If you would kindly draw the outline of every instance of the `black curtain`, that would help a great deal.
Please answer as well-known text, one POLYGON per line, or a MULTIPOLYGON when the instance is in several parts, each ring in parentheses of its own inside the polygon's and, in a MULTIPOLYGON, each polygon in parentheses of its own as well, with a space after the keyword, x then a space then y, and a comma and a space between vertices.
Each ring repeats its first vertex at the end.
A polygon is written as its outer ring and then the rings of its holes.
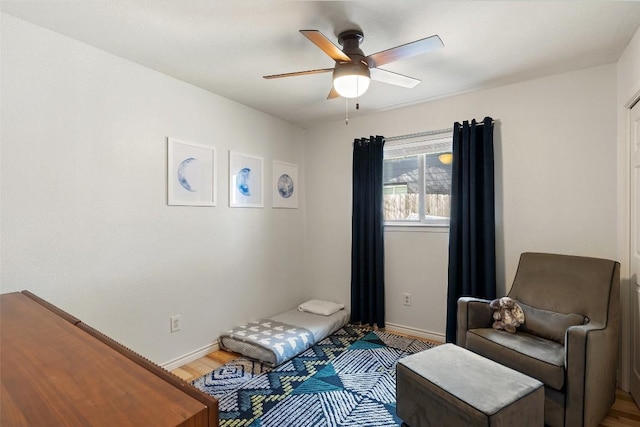
POLYGON ((493 120, 487 116, 480 125, 474 121, 454 124, 451 202, 448 278, 447 315, 446 341, 455 343, 457 326, 457 301, 460 296, 470 296, 489 299, 494 299, 496 295, 495 236, 493 120))
POLYGON ((356 139, 353 145, 352 222, 351 305, 351 322, 372 325, 376 324, 380 328, 385 327, 384 284, 384 252, 383 229, 383 154, 384 138, 380 136, 356 139))

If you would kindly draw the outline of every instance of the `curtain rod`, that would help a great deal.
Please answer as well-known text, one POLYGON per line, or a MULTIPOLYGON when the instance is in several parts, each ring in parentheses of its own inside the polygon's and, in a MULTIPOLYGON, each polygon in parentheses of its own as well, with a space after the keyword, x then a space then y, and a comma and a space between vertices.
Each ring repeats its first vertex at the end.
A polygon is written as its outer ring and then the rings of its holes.
MULTIPOLYGON (((418 138, 428 136, 453 132, 453 127, 448 128, 422 132, 385 138, 385 142, 400 140, 407 139, 418 138)), ((475 126, 482 126, 485 124, 482 122, 477 122, 475 126)), ((491 124, 495 124, 495 120, 492 120, 491 124)))

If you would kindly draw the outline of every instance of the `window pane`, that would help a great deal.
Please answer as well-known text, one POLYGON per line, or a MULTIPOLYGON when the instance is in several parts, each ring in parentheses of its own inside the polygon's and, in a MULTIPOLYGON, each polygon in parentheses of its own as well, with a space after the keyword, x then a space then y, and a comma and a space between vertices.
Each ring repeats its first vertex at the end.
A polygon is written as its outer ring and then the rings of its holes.
POLYGON ((406 220, 419 221, 418 209, 419 203, 419 166, 418 155, 413 156, 384 159, 383 179, 384 185, 384 217, 385 221, 401 221, 406 220))
POLYGON ((450 217, 450 200, 451 178, 451 158, 449 153, 426 154, 425 161, 425 187, 425 200, 424 204, 425 208, 424 214, 426 219, 438 219, 450 217))
POLYGON ((414 222, 430 226, 448 226, 450 214, 450 196, 452 164, 452 135, 446 131, 409 135, 404 138, 393 138, 384 145, 384 212, 386 225, 401 223, 414 222))

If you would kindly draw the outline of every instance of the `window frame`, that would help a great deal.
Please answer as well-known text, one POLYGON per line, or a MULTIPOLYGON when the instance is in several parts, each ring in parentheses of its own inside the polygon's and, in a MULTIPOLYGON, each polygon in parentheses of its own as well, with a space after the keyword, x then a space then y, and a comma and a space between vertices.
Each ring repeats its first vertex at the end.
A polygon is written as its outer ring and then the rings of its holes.
MULTIPOLYGON (((423 152, 418 152, 414 154, 407 154, 407 157, 415 154, 418 158, 418 220, 384 220, 384 227, 390 227, 391 229, 423 227, 438 229, 448 229, 450 226, 450 218, 427 218, 425 212, 425 173, 426 155, 433 154, 451 153, 453 136, 452 130, 441 131, 425 132, 426 136, 409 138, 397 138, 404 141, 397 143, 394 140, 390 145, 395 148, 404 145, 412 147, 416 147, 420 146, 427 147, 423 152), (440 151, 438 148, 444 145, 449 149, 440 151)), ((382 160, 397 158, 401 158, 401 156, 386 157, 386 149, 382 160)), ((385 142, 385 148, 387 147, 387 142, 385 142)))

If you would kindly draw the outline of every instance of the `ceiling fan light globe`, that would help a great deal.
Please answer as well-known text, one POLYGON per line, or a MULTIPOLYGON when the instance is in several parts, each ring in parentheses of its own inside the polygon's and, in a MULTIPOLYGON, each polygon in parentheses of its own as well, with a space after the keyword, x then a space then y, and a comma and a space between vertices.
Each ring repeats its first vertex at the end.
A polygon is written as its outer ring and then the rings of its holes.
POLYGON ((366 76, 354 75, 347 75, 335 78, 333 82, 334 88, 339 95, 346 98, 355 98, 363 95, 368 89, 370 81, 370 78, 366 76))

